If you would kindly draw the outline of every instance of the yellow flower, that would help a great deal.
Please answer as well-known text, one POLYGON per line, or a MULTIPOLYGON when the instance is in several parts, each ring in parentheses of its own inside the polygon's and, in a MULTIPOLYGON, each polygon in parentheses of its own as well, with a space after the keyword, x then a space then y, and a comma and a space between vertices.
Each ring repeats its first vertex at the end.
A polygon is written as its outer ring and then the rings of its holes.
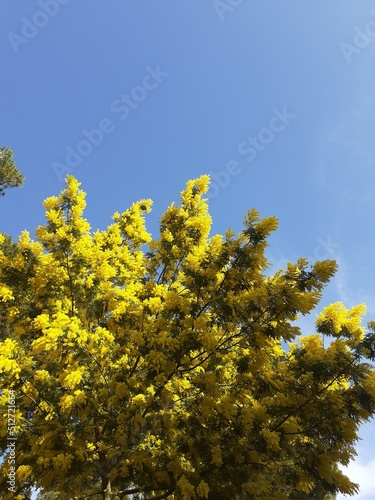
POLYGON ((196 489, 198 496, 202 498, 208 498, 209 491, 210 491, 208 486, 206 482, 202 480, 196 489))
POLYGON ((72 408, 74 407, 75 403, 75 399, 73 395, 71 395, 65 394, 65 395, 61 397, 59 404, 60 407, 63 414, 69 414, 72 408))
POLYGON ((135 405, 140 406, 141 406, 144 402, 145 404, 146 398, 144 394, 138 394, 132 398, 132 401, 135 405))
POLYGON ((0 301, 5 302, 12 300, 14 300, 12 289, 6 285, 0 283, 0 301))
POLYGON ((181 498, 181 500, 189 500, 193 498, 194 498, 194 487, 188 480, 185 476, 182 476, 177 483, 177 487, 180 492, 179 498, 181 498))
POLYGON ((80 368, 68 373, 68 374, 63 377, 62 383, 63 387, 72 388, 76 387, 81 381, 84 373, 85 369, 84 367, 80 367, 80 368))
POLYGON ((75 400, 76 404, 81 405, 85 404, 87 400, 85 393, 81 390, 77 390, 75 391, 74 392, 75 400))

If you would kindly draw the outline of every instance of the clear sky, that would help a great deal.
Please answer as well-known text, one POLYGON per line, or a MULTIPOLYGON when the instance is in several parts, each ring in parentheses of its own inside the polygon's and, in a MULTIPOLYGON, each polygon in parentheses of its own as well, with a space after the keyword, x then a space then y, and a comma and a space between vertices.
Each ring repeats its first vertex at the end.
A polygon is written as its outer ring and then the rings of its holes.
MULTIPOLYGON (((42 200, 61 191, 65 172, 75 174, 88 194, 86 215, 94 229, 108 226, 112 213, 126 210, 134 200, 151 197, 154 201, 154 210, 148 219, 149 230, 156 233, 159 216, 171 201, 177 201, 186 181, 207 172, 212 175, 210 202, 214 233, 224 231, 229 226, 239 231, 248 208, 257 207, 262 216, 277 215, 281 226, 271 240, 269 255, 276 268, 303 256, 312 260, 335 258, 341 268, 328 288, 321 305, 340 300, 348 307, 363 301, 369 306, 366 320, 375 320, 374 214, 375 154, 375 3, 370 0, 262 0, 257 2, 246 0, 1 0, 0 31, 0 144, 13 148, 17 167, 27 176, 23 188, 9 190, 1 202, 0 229, 16 238, 24 228, 32 233, 44 220, 42 200)), ((349 469, 350 478, 361 483, 360 499, 375 499, 375 422, 362 428, 357 460, 349 469)), ((312 333, 312 318, 302 318, 303 333, 312 333)))

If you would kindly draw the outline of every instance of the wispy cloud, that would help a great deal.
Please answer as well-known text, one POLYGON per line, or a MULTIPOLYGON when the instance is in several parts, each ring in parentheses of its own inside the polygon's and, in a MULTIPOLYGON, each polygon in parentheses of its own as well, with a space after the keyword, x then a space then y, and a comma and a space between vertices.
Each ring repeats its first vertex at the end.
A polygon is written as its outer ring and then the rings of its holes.
MULTIPOLYGON (((371 460, 370 462, 366 463, 352 462, 348 467, 342 468, 343 472, 354 482, 360 485, 360 490, 359 494, 355 496, 355 499, 362 500, 374 500, 375 484, 375 460, 371 460)), ((346 496, 339 494, 336 500, 348 500, 348 496, 346 496)))

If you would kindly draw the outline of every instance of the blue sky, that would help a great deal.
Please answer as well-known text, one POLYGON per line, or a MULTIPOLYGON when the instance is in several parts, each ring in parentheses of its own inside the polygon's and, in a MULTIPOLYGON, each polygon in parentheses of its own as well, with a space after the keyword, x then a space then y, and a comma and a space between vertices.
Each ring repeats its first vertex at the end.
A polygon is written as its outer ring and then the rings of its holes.
MULTIPOLYGON (((369 306, 366 320, 375 319, 374 264, 375 112, 375 7, 372 1, 326 0, 264 0, 257 2, 234 0, 136 0, 38 0, 2 0, 0 22, 0 144, 13 148, 17 167, 27 176, 23 188, 8 191, 2 201, 1 230, 16 238, 24 228, 32 233, 43 220, 42 200, 64 188, 61 179, 68 170, 80 180, 88 201, 86 215, 94 229, 108 226, 112 213, 125 210, 135 200, 151 197, 155 208, 148 220, 148 228, 156 234, 159 215, 178 195, 187 180, 209 172, 214 180, 210 193, 210 207, 214 221, 213 232, 223 232, 229 226, 239 231, 248 208, 257 207, 262 216, 277 215, 281 228, 272 236, 269 254, 276 268, 304 256, 312 260, 334 258, 340 263, 340 271, 327 289, 321 306, 341 299, 348 307, 363 301, 369 306)), ((361 483, 360 499, 374 499, 375 484, 368 479, 375 476, 374 421, 362 428, 357 460, 348 470, 352 479, 361 483)), ((305 333, 311 333, 313 317, 300 320, 305 333)))

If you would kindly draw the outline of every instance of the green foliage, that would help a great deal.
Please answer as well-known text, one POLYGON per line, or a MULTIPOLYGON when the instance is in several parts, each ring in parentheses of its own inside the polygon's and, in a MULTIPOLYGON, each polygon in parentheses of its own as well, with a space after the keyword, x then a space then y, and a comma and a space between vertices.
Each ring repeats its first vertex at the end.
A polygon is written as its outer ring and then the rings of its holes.
POLYGON ((3 146, 0 150, 0 196, 4 196, 6 189, 14 187, 20 187, 23 183, 24 175, 19 172, 14 163, 13 157, 13 153, 11 149, 3 146))

